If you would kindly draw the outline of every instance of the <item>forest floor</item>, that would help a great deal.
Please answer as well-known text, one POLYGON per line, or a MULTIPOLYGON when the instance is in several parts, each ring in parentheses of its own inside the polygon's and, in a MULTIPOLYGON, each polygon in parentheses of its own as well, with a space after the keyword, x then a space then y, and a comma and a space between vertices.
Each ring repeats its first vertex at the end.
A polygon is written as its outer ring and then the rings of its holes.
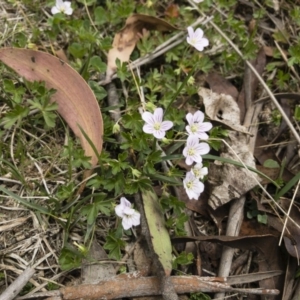
POLYGON ((300 42, 300 4, 287 0, 246 1, 242 0, 167 1, 149 0, 80 0, 67 2, 48 0, 0 0, 0 300, 19 299, 109 299, 163 296, 166 300, 181 298, 197 300, 206 299, 300 299, 300 191, 300 94, 299 90, 300 42))

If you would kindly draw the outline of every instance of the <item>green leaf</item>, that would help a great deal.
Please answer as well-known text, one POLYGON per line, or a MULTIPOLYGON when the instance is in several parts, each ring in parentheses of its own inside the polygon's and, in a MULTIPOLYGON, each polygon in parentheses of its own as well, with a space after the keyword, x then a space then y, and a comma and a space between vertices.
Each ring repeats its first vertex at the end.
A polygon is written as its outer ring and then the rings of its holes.
POLYGON ((258 222, 263 224, 267 224, 267 216, 265 213, 264 215, 258 214, 257 216, 257 220, 258 222))
POLYGON ((105 72, 107 67, 106 63, 103 62, 99 56, 94 56, 90 58, 90 63, 89 65, 93 67, 94 67, 94 69, 100 73, 104 73, 105 72))
POLYGON ((1 123, 4 127, 6 129, 10 129, 16 122, 20 121, 29 114, 29 109, 26 107, 20 105, 16 105, 13 110, 12 110, 6 114, 1 123))
POLYGON ((88 51, 82 44, 78 43, 74 42, 76 43, 72 43, 69 47, 68 50, 70 53, 71 54, 76 58, 82 58, 87 52, 88 54, 88 51))
POLYGON ((300 105, 296 105, 295 109, 294 116, 296 120, 296 121, 300 121, 300 105))
POLYGON ((107 16, 107 12, 102 6, 98 6, 94 11, 95 20, 94 21, 95 25, 101 25, 107 23, 108 19, 107 16))
POLYGON ((193 263, 193 261, 194 257, 192 253, 187 253, 183 251, 177 256, 173 262, 173 267, 174 269, 178 269, 178 265, 188 265, 193 263))
POLYGON ((106 242, 103 247, 104 249, 109 250, 108 258, 113 259, 120 260, 121 258, 121 248, 122 250, 125 246, 125 242, 123 241, 119 238, 117 238, 113 232, 109 232, 109 233, 106 238, 106 242))
POLYGON ((264 163, 263 166, 269 168, 280 168, 280 165, 278 164, 279 163, 271 159, 267 159, 264 163))
POLYGON ((81 261, 84 256, 78 251, 72 247, 71 246, 67 246, 63 248, 60 254, 59 260, 59 264, 62 270, 71 270, 69 269, 77 268, 81 265, 81 261))
POLYGON ((159 205, 158 200, 156 194, 152 191, 143 191, 142 195, 145 213, 147 223, 149 228, 153 250, 157 254, 159 262, 160 262, 167 276, 171 275, 172 267, 172 248, 169 234, 165 226, 165 222, 161 207, 159 205))
POLYGON ((274 198, 276 199, 274 200, 277 200, 290 190, 291 190, 294 185, 300 180, 300 172, 298 172, 282 189, 276 194, 274 198))
POLYGON ((0 191, 1 191, 8 195, 18 202, 24 205, 25 207, 36 210, 42 213, 49 215, 51 215, 49 210, 45 208, 42 206, 36 204, 32 202, 30 202, 22 198, 10 191, 6 189, 2 186, 0 184, 0 191))
POLYGON ((90 87, 93 91, 98 101, 103 99, 107 96, 107 92, 106 91, 102 86, 98 84, 98 82, 92 80, 91 79, 88 83, 90 87))

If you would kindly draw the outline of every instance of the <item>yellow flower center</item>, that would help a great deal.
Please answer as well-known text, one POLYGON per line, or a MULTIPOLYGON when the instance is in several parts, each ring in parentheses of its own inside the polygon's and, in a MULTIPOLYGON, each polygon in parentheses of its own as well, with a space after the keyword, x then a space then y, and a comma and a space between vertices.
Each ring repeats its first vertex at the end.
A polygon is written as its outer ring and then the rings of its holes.
POLYGON ((186 185, 188 189, 192 189, 193 187, 193 181, 189 181, 189 183, 188 181, 186 185))
POLYGON ((196 177, 200 177, 200 173, 199 169, 193 169, 193 172, 196 177))
POLYGON ((189 156, 193 156, 195 153, 195 149, 193 148, 189 148, 187 152, 189 156))
POLYGON ((198 130, 198 126, 195 124, 194 124, 190 126, 191 131, 194 133, 198 130))
POLYGON ((160 130, 161 126, 161 124, 159 123, 155 123, 153 127, 155 130, 160 130))
POLYGON ((191 41, 190 39, 191 44, 195 45, 197 43, 197 39, 195 38, 191 38, 191 41))

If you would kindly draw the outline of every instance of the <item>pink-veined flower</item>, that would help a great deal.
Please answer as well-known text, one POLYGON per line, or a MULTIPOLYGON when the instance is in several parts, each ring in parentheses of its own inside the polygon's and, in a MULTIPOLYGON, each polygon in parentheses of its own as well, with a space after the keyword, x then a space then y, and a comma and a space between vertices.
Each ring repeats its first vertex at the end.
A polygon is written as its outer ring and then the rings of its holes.
POLYGON ((193 114, 189 112, 186 116, 189 125, 186 126, 186 129, 189 134, 189 135, 193 135, 198 137, 198 138, 203 140, 207 140, 209 136, 207 135, 206 131, 208 131, 213 127, 211 123, 209 122, 203 122, 204 120, 204 113, 198 110, 198 111, 193 114))
POLYGON ((183 184, 186 192, 190 200, 194 199, 197 200, 202 192, 204 191, 204 184, 191 172, 187 172, 186 175, 185 179, 183 180, 183 184))
POLYGON ((140 213, 135 210, 131 207, 131 203, 124 197, 121 197, 120 202, 120 204, 115 207, 115 211, 118 217, 122 218, 122 225, 125 230, 127 230, 131 228, 133 226, 138 226, 140 223, 140 213))
POLYGON ((187 42, 194 47, 199 51, 203 51, 204 47, 208 46, 209 44, 209 42, 207 38, 203 37, 204 33, 202 29, 198 28, 197 28, 195 32, 194 30, 191 26, 187 28, 188 32, 187 42))
POLYGON ((166 131, 173 127, 173 122, 169 121, 163 121, 163 109, 161 108, 156 108, 153 114, 149 112, 144 112, 142 115, 142 119, 147 123, 143 126, 143 130, 145 133, 152 134, 158 139, 161 139, 165 137, 165 135, 166 131))
POLYGON ((63 13, 67 15, 72 15, 73 11, 73 9, 71 7, 71 2, 69 1, 56 0, 56 4, 51 9, 51 13, 54 15, 58 13, 63 13))
POLYGON ((199 139, 195 136, 190 136, 187 138, 187 142, 186 146, 183 151, 183 155, 187 158, 186 159, 185 161, 187 165, 191 165, 193 162, 200 163, 202 162, 202 158, 201 155, 205 155, 205 154, 209 153, 210 149, 209 145, 206 143, 199 143, 199 139))

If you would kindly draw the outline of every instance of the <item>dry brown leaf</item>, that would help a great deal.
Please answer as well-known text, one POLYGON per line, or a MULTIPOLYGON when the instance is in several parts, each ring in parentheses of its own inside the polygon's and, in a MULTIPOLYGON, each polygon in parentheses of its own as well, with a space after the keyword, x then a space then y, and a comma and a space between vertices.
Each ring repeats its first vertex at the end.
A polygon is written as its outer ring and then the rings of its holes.
POLYGON ((210 89, 215 93, 219 94, 223 94, 232 96, 234 100, 236 100, 238 96, 238 92, 235 86, 230 83, 230 81, 229 81, 219 74, 215 72, 210 72, 207 76, 205 80, 209 85, 210 89))
POLYGON ((83 260, 81 268, 81 279, 83 284, 96 284, 104 279, 108 279, 116 275, 116 272, 113 263, 102 262, 101 260, 109 260, 108 256, 102 246, 94 239, 93 239, 87 258, 83 260))
POLYGON ((180 13, 179 10, 179 6, 177 4, 171 3, 171 5, 170 3, 166 9, 164 14, 168 17, 173 18, 178 18, 180 13))
MULTIPOLYGON (((237 104, 231 96, 222 94, 217 94, 207 89, 201 88, 198 92, 203 98, 206 114, 213 120, 215 120, 236 131, 229 130, 226 140, 231 149, 224 144, 222 147, 220 156, 229 159, 236 161, 242 160, 245 165, 255 168, 254 158, 248 146, 245 133, 247 133, 246 128, 240 124, 240 112, 237 104), (238 155, 239 159, 235 156, 238 155)), ((208 179, 212 187, 210 197, 208 202, 211 207, 215 209, 231 200, 239 198, 258 184, 255 178, 259 181, 259 177, 254 173, 250 174, 248 170, 227 163, 223 164, 219 162, 211 163, 208 179)))
POLYGON ((200 88, 197 93, 203 98, 203 102, 205 106, 205 111, 208 116, 211 120, 215 121, 224 125, 228 128, 232 130, 238 131, 243 133, 250 134, 246 130, 244 126, 240 125, 240 111, 238 105, 230 95, 222 94, 215 93, 208 89, 204 88, 200 88))
POLYGON ((97 101, 91 89, 82 77, 72 68, 62 60, 47 53, 28 49, 4 48, 0 50, 0 60, 14 70, 28 81, 45 81, 46 87, 55 89, 56 93, 50 99, 58 104, 58 112, 68 124, 75 134, 80 140, 82 146, 85 151, 85 155, 91 157, 90 161, 93 167, 97 164, 98 160, 97 156, 92 148, 80 130, 80 126, 93 143, 99 154, 102 149, 103 122, 101 112, 97 101))
POLYGON ((146 32, 150 30, 165 31, 173 31, 179 29, 175 27, 163 20, 155 17, 142 14, 133 14, 127 19, 124 27, 115 35, 112 47, 109 51, 108 55, 108 59, 106 75, 106 82, 110 82, 112 76, 116 71, 116 59, 118 59, 122 62, 128 62, 131 54, 140 38, 145 35, 146 32))

